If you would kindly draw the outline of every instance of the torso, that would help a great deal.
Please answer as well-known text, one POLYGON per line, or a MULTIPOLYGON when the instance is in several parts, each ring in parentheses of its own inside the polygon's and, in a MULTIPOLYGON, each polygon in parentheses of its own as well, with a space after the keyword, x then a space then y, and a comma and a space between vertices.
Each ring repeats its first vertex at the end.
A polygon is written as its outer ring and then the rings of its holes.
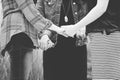
MULTIPOLYGON (((110 0, 109 3, 107 10, 102 16, 95 21, 89 25, 88 24, 87 31, 88 33, 91 32, 104 31, 102 30, 108 31, 109 34, 110 32, 111 31, 114 29, 115 30, 120 30, 120 12, 119 8, 120 6, 118 1, 120 0, 110 0)), ((91 4, 87 4, 90 6, 92 5, 92 1, 91 4)), ((90 7, 92 8, 95 6, 90 7)), ((93 5, 95 4, 94 2, 93 5)))

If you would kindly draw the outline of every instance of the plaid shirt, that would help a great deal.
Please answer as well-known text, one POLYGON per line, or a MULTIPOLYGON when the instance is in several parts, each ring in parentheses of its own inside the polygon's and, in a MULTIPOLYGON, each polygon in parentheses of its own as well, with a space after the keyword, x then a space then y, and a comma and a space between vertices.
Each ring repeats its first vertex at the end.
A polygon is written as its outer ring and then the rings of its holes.
POLYGON ((5 46, 9 41, 12 35, 22 32, 24 32, 32 39, 35 46, 39 45, 37 44, 37 40, 38 36, 37 36, 39 32, 48 28, 52 25, 52 22, 47 19, 44 18, 36 8, 35 4, 34 4, 33 0, 2 0, 3 14, 3 21, 1 27, 1 33, 0 38, 1 48, 3 49, 5 46))
MULTIPOLYGON (((41 14, 44 16, 48 19, 52 21, 55 25, 59 26, 60 24, 59 25, 60 21, 60 17, 61 11, 62 0, 37 0, 36 6, 41 14)), ((76 23, 82 19, 88 12, 88 7, 87 3, 86 3, 82 0, 73 0, 71 7, 72 7, 73 18, 75 23, 76 23)), ((45 30, 41 36, 45 34, 47 34, 54 43, 57 44, 57 34, 53 31, 45 30)), ((85 36, 85 38, 81 38, 80 36, 77 36, 76 41, 76 46, 80 46, 85 45, 87 40, 85 36)))
MULTIPOLYGON (((48 19, 52 21, 55 25, 59 26, 60 18, 61 8, 62 0, 37 0, 36 6, 41 14, 47 18, 48 19)), ((72 0, 77 2, 75 4, 73 1, 72 8, 73 14, 75 23, 76 23, 82 19, 88 12, 88 5, 84 2, 83 1, 85 0, 72 0), (76 13, 77 11, 77 15, 76 13)), ((92 76, 92 68, 91 59, 91 55, 88 53, 90 53, 89 48, 88 46, 87 62, 87 76, 88 80, 91 80, 92 76)), ((42 35, 46 34, 49 35, 50 39, 56 44, 57 44, 57 34, 55 32, 51 31, 45 30, 42 35)), ((76 41, 76 45, 79 46, 85 45, 87 42, 87 38, 88 37, 82 38, 79 36, 77 36, 76 41)))

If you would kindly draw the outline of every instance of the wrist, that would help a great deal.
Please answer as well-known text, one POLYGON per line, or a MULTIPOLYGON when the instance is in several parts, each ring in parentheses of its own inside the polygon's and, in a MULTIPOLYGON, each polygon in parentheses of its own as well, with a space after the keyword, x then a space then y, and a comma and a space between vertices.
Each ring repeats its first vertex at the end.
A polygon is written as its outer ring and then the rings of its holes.
POLYGON ((59 28, 60 27, 58 27, 54 24, 52 24, 52 25, 49 29, 54 31, 57 32, 59 28))
POLYGON ((77 23, 76 25, 75 23, 76 30, 80 29, 81 28, 86 28, 86 25, 81 25, 77 23))

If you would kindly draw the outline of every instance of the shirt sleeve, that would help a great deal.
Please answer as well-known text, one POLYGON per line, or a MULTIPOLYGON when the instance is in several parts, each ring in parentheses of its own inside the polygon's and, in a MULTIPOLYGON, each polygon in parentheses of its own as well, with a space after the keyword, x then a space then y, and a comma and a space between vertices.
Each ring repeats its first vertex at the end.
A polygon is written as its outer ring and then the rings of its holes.
MULTIPOLYGON (((43 3, 44 5, 43 1, 45 0, 37 0, 36 6, 39 12, 44 16, 45 16, 44 11, 44 7, 43 3)), ((53 31, 49 30, 45 30, 40 34, 40 38, 44 35, 48 35, 49 37, 49 39, 52 35, 53 31)))
POLYGON ((45 11, 44 8, 44 0, 37 0, 36 7, 39 12, 44 16, 45 16, 44 11, 45 11))
POLYGON ((49 20, 45 18, 44 17, 37 9, 33 1, 34 0, 16 0, 17 5, 18 3, 18 8, 21 10, 23 14, 30 23, 30 24, 34 25, 32 26, 34 27, 39 31, 45 30, 49 28, 52 24, 53 23, 49 20))

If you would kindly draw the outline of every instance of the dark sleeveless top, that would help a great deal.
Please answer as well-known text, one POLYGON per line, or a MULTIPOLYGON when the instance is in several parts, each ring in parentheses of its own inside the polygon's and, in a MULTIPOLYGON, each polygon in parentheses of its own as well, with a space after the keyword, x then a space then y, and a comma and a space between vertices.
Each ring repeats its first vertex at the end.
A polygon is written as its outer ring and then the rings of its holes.
MULTIPOLYGON (((120 8, 119 10, 120 7, 119 0, 109 0, 109 4, 107 9, 105 13, 98 19, 92 23, 88 25, 87 30, 88 34, 90 32, 96 32, 99 31, 97 32, 105 30, 107 33, 108 34, 112 33, 110 32, 119 31, 120 29, 120 8)), ((88 3, 88 7, 90 11, 96 4, 97 0, 84 0, 88 3)))
POLYGON ((61 8, 60 21, 59 26, 66 25, 74 24, 74 19, 72 11, 72 7, 70 3, 70 7, 69 4, 70 2, 71 4, 71 0, 63 0, 62 5, 61 3, 61 8), (65 22, 64 20, 65 14, 68 18, 68 22, 65 22), (64 8, 64 9, 63 10, 63 8, 64 8), (68 11, 68 9, 69 9, 69 10, 68 11), (66 15, 66 13, 67 13, 67 14, 66 15))

